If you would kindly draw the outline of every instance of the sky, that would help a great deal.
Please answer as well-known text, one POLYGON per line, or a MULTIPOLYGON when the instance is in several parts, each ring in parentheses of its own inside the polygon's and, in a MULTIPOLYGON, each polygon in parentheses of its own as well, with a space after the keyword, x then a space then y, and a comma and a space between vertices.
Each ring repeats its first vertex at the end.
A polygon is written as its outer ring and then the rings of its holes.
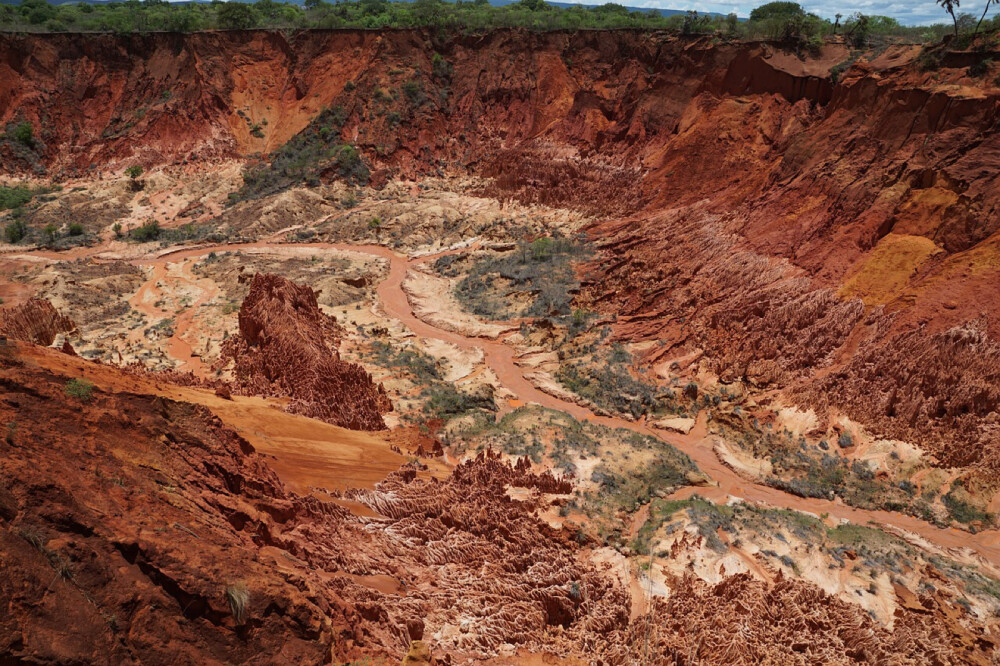
MULTIPOLYGON (((820 0, 813 2, 805 2, 799 1, 807 11, 832 20, 835 14, 839 13, 846 17, 855 12, 873 15, 883 15, 893 17, 905 25, 924 25, 934 23, 950 23, 950 18, 934 0, 917 0, 907 3, 889 0, 820 0)), ((727 14, 733 12, 742 17, 747 17, 752 9, 767 1, 747 2, 743 0, 739 2, 679 0, 615 0, 623 4, 634 7, 690 10, 727 14)), ((977 18, 981 14, 986 0, 967 0, 961 4, 961 10, 975 14, 977 18)), ((596 0, 579 0, 588 4, 601 4, 596 0)), ((998 10, 992 7, 987 17, 993 16, 998 10)))

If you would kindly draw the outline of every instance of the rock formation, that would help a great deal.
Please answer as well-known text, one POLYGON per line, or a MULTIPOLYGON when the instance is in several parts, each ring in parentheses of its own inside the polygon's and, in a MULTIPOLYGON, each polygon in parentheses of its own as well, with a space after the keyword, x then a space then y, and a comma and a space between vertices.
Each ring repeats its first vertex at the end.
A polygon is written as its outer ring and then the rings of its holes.
POLYGON ((334 318, 321 312, 313 289, 272 274, 256 274, 251 281, 249 292, 239 311, 239 333, 224 343, 221 362, 227 364, 231 362, 239 391, 245 394, 290 397, 289 411, 320 419, 344 427, 362 430, 385 429, 381 414, 392 409, 384 387, 374 384, 369 374, 358 365, 341 361, 337 347, 343 331, 334 318))
POLYGON ((32 298, 22 304, 0 311, 0 337, 48 346, 53 344, 58 334, 76 331, 76 326, 71 319, 59 313, 47 299, 32 298))
MULTIPOLYGON (((746 574, 736 574, 713 586, 690 575, 672 582, 670 599, 657 599, 649 614, 632 623, 626 644, 641 645, 650 663, 665 664, 709 663, 716 664, 747 663, 813 664, 882 663, 942 663, 991 664, 995 644, 991 638, 949 621, 949 614, 941 613, 938 600, 927 596, 913 609, 899 608, 893 630, 887 630, 853 605, 829 596, 815 586, 781 577, 780 572, 775 583, 766 583, 746 574)), ((618 664, 629 656, 621 652, 608 660, 618 664)))

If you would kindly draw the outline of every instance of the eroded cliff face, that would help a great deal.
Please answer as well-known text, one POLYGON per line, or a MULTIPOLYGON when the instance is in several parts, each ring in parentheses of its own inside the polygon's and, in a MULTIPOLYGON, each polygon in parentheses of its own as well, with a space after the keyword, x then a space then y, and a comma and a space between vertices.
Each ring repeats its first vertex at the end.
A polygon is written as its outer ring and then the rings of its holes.
POLYGON ((370 375, 359 365, 342 361, 337 348, 343 331, 334 318, 320 311, 314 291, 308 286, 296 284, 278 275, 257 273, 251 280, 249 292, 239 311, 239 333, 224 343, 221 362, 234 364, 233 372, 239 389, 246 394, 291 397, 288 410, 352 429, 377 430, 386 428, 381 414, 392 409, 383 386, 374 384, 370 375))
POLYGON ((47 299, 31 298, 25 302, 10 308, 0 311, 0 337, 48 346, 53 344, 58 334, 74 331, 77 327, 72 320, 56 310, 47 299))
MULTIPOLYGON (((0 120, 27 118, 41 128, 38 161, 52 173, 81 174, 92 164, 114 170, 137 161, 148 166, 186 162, 191 170, 215 158, 243 156, 279 147, 326 107, 344 107, 343 138, 358 145, 381 177, 471 173, 489 176, 488 195, 576 207, 604 215, 589 231, 603 254, 592 266, 578 305, 617 316, 616 335, 629 340, 661 340, 649 363, 704 350, 710 368, 724 380, 783 390, 804 405, 834 407, 886 436, 914 439, 945 463, 978 466, 982 484, 995 464, 999 317, 996 305, 1000 258, 997 124, 1000 104, 993 71, 976 80, 966 74, 971 55, 949 54, 932 72, 922 69, 916 47, 897 46, 852 66, 833 84, 829 69, 849 57, 844 46, 827 45, 818 57, 802 58, 767 44, 715 45, 644 32, 530 33, 507 31, 442 40, 424 31, 315 31, 288 35, 267 32, 136 36, 4 36, 0 41, 0 120), (435 53, 445 58, 448 68, 434 68, 435 53)), ((25 158, 3 147, 0 156, 7 169, 28 169, 25 158)))
POLYGON ((399 662, 415 639, 432 638, 436 656, 449 660, 515 660, 514 651, 626 665, 642 650, 656 663, 771 661, 783 663, 988 662, 994 645, 979 627, 968 628, 960 607, 928 595, 898 608, 893 629, 884 628, 859 607, 831 597, 809 583, 781 579, 766 583, 741 574, 713 586, 691 578, 676 582, 670 600, 657 599, 654 612, 630 620, 630 594, 618 578, 621 565, 597 564, 571 524, 555 530, 538 517, 539 497, 535 492, 567 491, 549 472, 536 473, 525 459, 513 465, 488 451, 459 465, 443 479, 428 477, 419 464, 408 464, 372 488, 349 491, 333 501, 291 493, 252 445, 203 407, 147 394, 149 385, 118 369, 23 345, 0 359, 0 420, 11 423, 0 442, 0 654, 15 661, 55 663, 343 663, 367 659, 399 662), (87 400, 66 395, 62 385, 84 372, 97 384, 87 400), (527 490, 523 501, 510 498, 507 488, 527 490), (341 502, 366 509, 363 516, 342 507, 341 502))

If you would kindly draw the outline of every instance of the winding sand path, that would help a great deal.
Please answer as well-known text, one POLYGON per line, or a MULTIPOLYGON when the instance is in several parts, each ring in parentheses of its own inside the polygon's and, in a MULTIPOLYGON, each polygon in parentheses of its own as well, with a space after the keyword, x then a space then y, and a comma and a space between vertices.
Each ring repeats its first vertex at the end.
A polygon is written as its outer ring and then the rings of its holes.
MULTIPOLYGON (((706 487, 686 487, 673 494, 673 498, 685 498, 695 494, 720 502, 727 501, 730 497, 777 507, 831 516, 863 525, 870 522, 908 532, 932 545, 951 550, 966 549, 995 565, 1000 567, 1000 530, 983 531, 974 534, 955 528, 940 528, 912 516, 888 511, 858 509, 836 501, 799 497, 743 478, 718 458, 709 440, 704 415, 688 435, 669 434, 649 427, 644 421, 632 422, 620 418, 596 415, 587 407, 549 395, 532 384, 515 361, 515 348, 501 341, 470 337, 438 328, 421 320, 414 315, 402 284, 410 267, 465 248, 410 259, 383 246, 324 243, 264 243, 223 245, 174 250, 154 257, 132 260, 133 264, 158 266, 215 252, 238 252, 250 249, 265 249, 277 252, 294 248, 324 249, 367 254, 389 260, 389 274, 375 289, 386 314, 406 325, 415 335, 445 341, 465 349, 478 348, 502 385, 523 401, 566 412, 575 418, 614 428, 622 428, 653 437, 672 445, 687 454, 707 477, 718 485, 706 487)), ((190 345, 174 343, 169 348, 190 369, 194 370, 200 366, 190 355, 190 345)), ((174 337, 183 335, 191 319, 180 315, 174 337)), ((154 269, 152 280, 155 286, 155 278, 164 274, 154 269)))

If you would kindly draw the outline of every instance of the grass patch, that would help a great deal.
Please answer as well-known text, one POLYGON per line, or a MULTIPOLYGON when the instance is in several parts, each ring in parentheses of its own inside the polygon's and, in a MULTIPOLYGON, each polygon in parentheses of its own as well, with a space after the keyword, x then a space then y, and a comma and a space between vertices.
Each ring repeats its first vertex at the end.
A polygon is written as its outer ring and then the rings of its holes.
POLYGON ((237 625, 243 625, 247 618, 250 595, 249 589, 244 583, 236 583, 225 588, 225 594, 231 610, 234 619, 237 625))

